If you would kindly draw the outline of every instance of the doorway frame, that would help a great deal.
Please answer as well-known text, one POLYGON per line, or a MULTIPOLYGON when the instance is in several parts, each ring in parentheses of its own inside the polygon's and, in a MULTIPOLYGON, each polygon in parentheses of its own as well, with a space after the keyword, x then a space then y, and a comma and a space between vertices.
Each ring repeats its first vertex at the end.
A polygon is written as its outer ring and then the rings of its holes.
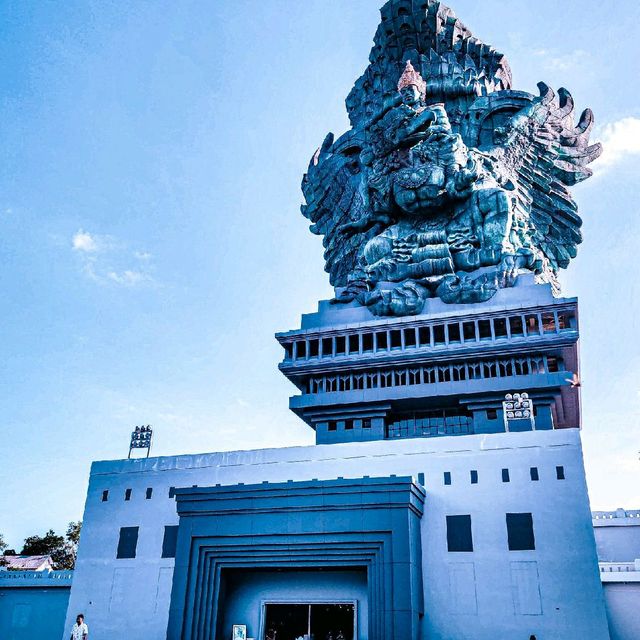
POLYGON ((261 609, 259 629, 259 637, 255 640, 264 640, 266 629, 266 607, 269 605, 284 605, 288 604, 295 605, 339 605, 344 604, 353 605, 354 622, 353 633, 354 640, 359 640, 359 627, 358 623, 359 605, 357 599, 337 599, 315 598, 306 599, 302 601, 298 598, 282 598, 276 599, 268 598, 266 599, 261 599, 261 609))

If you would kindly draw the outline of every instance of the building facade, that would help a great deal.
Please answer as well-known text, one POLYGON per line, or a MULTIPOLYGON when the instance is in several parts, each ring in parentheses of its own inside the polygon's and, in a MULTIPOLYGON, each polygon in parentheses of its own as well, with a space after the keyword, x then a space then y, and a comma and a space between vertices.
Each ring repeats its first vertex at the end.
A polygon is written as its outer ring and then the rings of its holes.
POLYGON ((601 154, 600 144, 588 144, 594 115, 586 109, 576 123, 571 95, 540 83, 540 96, 513 90, 505 56, 473 36, 449 9, 436 0, 390 0, 383 7, 368 66, 347 99, 351 129, 337 139, 330 133, 312 158, 302 184, 311 231, 324 237, 326 267, 337 296, 303 317, 299 328, 276 335, 284 350, 280 369, 296 388, 289 407, 315 432, 315 446, 93 463, 67 623, 82 609, 92 629, 92 638, 232 640, 492 640, 496 638, 608 640, 609 635, 581 447, 578 300, 559 297, 557 274, 576 255, 581 223, 569 187, 590 176, 589 163, 601 154))

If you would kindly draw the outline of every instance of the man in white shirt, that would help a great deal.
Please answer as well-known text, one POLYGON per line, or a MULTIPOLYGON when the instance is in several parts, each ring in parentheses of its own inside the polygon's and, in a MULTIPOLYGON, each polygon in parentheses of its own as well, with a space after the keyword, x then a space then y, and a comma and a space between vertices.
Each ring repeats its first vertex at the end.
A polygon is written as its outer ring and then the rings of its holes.
POLYGON ((71 633, 70 640, 88 640, 88 628, 84 621, 84 614, 79 614, 76 619, 76 624, 73 625, 71 633))

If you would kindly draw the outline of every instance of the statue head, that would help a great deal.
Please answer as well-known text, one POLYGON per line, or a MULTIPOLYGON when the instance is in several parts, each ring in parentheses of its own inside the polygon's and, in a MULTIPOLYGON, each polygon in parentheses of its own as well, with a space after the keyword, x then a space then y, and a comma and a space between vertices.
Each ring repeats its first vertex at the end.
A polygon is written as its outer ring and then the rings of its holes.
POLYGON ((413 106, 425 98, 426 90, 426 83, 418 71, 415 70, 409 59, 398 82, 397 88, 402 98, 403 102, 409 106, 413 106))

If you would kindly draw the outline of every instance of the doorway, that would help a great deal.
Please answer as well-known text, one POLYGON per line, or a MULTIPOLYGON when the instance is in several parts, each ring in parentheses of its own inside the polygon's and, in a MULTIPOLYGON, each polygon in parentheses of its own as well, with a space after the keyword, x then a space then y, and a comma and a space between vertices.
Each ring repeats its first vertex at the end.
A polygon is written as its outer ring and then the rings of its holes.
POLYGON ((265 607, 264 640, 354 640, 355 634, 355 605, 351 603, 267 603, 265 607))

